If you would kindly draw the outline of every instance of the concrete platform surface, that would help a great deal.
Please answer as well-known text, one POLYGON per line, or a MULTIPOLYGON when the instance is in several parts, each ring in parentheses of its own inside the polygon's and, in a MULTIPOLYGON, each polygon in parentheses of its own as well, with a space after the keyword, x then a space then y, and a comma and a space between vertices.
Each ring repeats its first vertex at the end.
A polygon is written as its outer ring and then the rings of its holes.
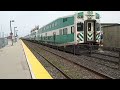
POLYGON ((52 77, 44 67, 34 55, 24 43, 22 40, 22 43, 24 50, 27 60, 28 63, 30 68, 31 74, 33 79, 54 79, 52 77))
POLYGON ((20 40, 17 42, 13 44, 15 45, 11 46, 11 41, 9 41, 7 46, 1 49, 0 50, 0 79, 30 79, 32 78, 30 72, 27 62, 24 52, 21 41, 20 40))

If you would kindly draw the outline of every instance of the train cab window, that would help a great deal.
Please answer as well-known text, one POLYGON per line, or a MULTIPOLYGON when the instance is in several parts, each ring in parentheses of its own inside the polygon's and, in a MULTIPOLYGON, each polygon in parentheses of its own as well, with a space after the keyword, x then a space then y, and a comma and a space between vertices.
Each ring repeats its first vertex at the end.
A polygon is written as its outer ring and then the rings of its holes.
POLYGON ((83 31, 83 23, 77 23, 77 31, 83 31))
POLYGON ((91 23, 88 23, 88 31, 91 31, 91 23))
POLYGON ((96 31, 100 31, 100 24, 98 22, 96 25, 96 31))
POLYGON ((100 31, 100 27, 97 27, 97 31, 100 31))
POLYGON ((71 29, 71 34, 74 33, 74 26, 72 26, 71 29))
POLYGON ((67 28, 64 28, 63 31, 63 35, 66 35, 67 33, 67 28))

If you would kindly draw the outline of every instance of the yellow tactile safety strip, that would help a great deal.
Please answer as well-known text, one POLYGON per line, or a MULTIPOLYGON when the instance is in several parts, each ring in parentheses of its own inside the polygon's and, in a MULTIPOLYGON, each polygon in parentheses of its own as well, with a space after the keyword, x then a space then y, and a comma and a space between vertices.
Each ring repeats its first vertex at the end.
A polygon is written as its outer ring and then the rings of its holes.
POLYGON ((27 57, 28 61, 28 63, 30 64, 29 68, 30 66, 32 73, 33 74, 35 79, 53 79, 50 75, 42 65, 33 54, 23 42, 22 40, 21 40, 24 50, 25 53, 27 57))

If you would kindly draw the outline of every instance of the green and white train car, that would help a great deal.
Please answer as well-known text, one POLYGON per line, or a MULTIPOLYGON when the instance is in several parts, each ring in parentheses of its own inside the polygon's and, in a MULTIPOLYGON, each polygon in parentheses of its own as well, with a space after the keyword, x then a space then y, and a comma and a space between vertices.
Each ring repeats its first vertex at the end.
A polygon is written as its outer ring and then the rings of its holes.
POLYGON ((100 22, 100 15, 98 13, 91 11, 84 11, 76 13, 73 15, 68 16, 64 17, 61 17, 44 26, 40 28, 39 29, 36 34, 37 35, 36 38, 37 41, 42 42, 40 41, 45 42, 51 44, 55 44, 61 46, 65 45, 82 44, 86 44, 90 43, 95 44, 99 44, 100 42, 100 33, 101 29, 100 22))
POLYGON ((39 26, 35 26, 35 28, 31 30, 29 37, 30 40, 36 40, 37 33, 39 28, 39 26))

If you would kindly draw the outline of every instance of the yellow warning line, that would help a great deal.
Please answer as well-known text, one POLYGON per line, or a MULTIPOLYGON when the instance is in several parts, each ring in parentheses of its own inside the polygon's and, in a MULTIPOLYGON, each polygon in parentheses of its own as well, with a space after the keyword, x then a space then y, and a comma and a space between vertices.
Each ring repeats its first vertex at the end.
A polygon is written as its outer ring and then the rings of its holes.
POLYGON ((53 79, 50 75, 42 65, 33 54, 23 42, 22 40, 21 40, 23 48, 27 58, 30 69, 32 73, 32 77, 36 79, 53 79))

